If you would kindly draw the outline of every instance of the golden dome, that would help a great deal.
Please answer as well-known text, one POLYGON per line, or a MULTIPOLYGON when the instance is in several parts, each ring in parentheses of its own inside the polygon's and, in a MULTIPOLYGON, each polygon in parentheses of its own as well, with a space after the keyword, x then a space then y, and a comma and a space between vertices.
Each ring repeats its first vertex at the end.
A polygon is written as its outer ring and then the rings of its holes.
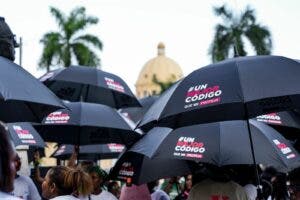
POLYGON ((136 83, 136 93, 139 98, 140 98, 151 95, 157 94, 160 92, 160 88, 157 84, 153 83, 153 79, 154 75, 156 77, 158 81, 163 82, 170 82, 170 81, 174 82, 182 78, 183 74, 180 66, 173 60, 165 56, 165 46, 163 43, 159 43, 157 47, 158 49, 158 53, 156 57, 151 59, 145 64, 140 73, 138 77, 138 79, 136 83))

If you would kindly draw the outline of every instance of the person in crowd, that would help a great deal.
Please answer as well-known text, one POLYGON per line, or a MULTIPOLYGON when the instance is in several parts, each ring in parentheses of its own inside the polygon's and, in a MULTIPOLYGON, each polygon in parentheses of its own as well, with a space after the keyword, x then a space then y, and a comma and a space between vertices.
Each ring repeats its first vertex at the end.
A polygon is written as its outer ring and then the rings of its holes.
POLYGON ((148 188, 150 193, 151 193, 151 199, 154 200, 170 200, 169 196, 166 194, 167 193, 162 190, 158 189, 157 188, 157 187, 159 183, 159 182, 159 181, 157 180, 147 183, 148 188))
MULTIPOLYGON (((13 195, 21 198, 27 200, 40 200, 41 198, 37 189, 31 178, 22 175, 16 174, 14 182, 14 188, 13 195)), ((14 162, 16 170, 16 172, 20 171, 21 167, 21 160, 18 154, 16 153, 15 159, 14 162)))
POLYGON ((40 163, 40 156, 39 151, 36 151, 34 154, 34 179, 36 182, 37 183, 40 185, 44 182, 44 178, 41 176, 39 167, 40 163))
POLYGON ((107 191, 103 190, 103 186, 106 176, 106 172, 103 170, 98 166, 92 166, 88 168, 88 172, 92 180, 93 188, 93 190, 90 196, 89 197, 90 200, 117 200, 117 198, 111 193, 107 191))
POLYGON ((92 187, 92 183, 91 179, 88 174, 83 171, 79 169, 73 169, 68 167, 62 166, 57 166, 49 169, 42 185, 42 196, 47 199, 54 200, 71 200, 86 199, 88 195, 92 192, 93 188, 92 187))
POLYGON ((119 183, 116 181, 110 181, 107 186, 108 191, 111 193, 118 199, 120 198, 121 189, 119 183))
POLYGON ((295 169, 289 173, 289 180, 290 184, 289 185, 289 189, 290 199, 293 200, 299 200, 300 198, 300 168, 297 168, 295 169))
POLYGON ((180 194, 183 188, 182 184, 179 183, 180 177, 181 176, 176 176, 178 177, 174 177, 166 179, 165 180, 161 186, 161 189, 167 193, 170 197, 171 200, 174 200, 176 196, 180 194))
POLYGON ((13 33, 8 25, 5 21, 5 18, 1 17, 0 18, 0 56, 4 57, 12 61, 16 60, 15 59, 15 48, 19 46, 15 39, 15 37, 13 33))
POLYGON ((9 194, 13 191, 14 180, 16 172, 15 170, 14 161, 15 152, 13 147, 9 139, 8 140, 8 135, 6 127, 1 121, 0 124, 0 199, 3 200, 18 200, 20 199, 9 194))
POLYGON ((193 183, 193 177, 190 173, 190 175, 185 176, 185 181, 184 188, 181 193, 177 196, 176 196, 175 200, 187 200, 189 195, 189 193, 192 187, 193 183))
POLYGON ((287 178, 286 174, 282 173, 277 173, 277 174, 274 180, 272 181, 273 191, 271 196, 273 200, 289 200, 290 198, 289 194, 288 193, 287 182, 287 178))
POLYGON ((258 198, 261 199, 271 199, 271 195, 273 194, 274 187, 273 189, 273 184, 272 184, 276 178, 277 172, 277 171, 274 167, 270 166, 266 168, 265 168, 261 174, 260 176, 261 176, 262 193, 260 194, 258 194, 258 198))
POLYGON ((242 186, 231 180, 230 175, 230 173, 226 170, 222 168, 214 167, 210 166, 212 167, 207 167, 205 174, 207 175, 207 178, 193 186, 189 194, 188 200, 193 200, 206 199, 217 200, 221 199, 232 200, 248 200, 247 194, 246 193, 242 186))
POLYGON ((139 186, 132 184, 129 186, 128 187, 126 184, 122 187, 121 191, 120 200, 151 200, 151 196, 147 186, 146 184, 138 185, 139 186))

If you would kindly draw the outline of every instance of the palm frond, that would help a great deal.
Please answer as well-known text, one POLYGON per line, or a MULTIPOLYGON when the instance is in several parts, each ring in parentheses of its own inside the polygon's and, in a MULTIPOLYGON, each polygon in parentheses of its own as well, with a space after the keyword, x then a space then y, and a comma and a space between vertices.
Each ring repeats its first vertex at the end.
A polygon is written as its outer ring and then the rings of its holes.
POLYGON ((258 55, 268 55, 271 53, 272 45, 271 34, 269 30, 265 27, 255 24, 256 25, 251 25, 245 33, 246 36, 254 47, 257 54, 258 55))
POLYGON ((227 58, 228 56, 229 50, 232 43, 232 39, 230 30, 226 27, 220 24, 216 26, 215 30, 216 30, 213 42, 212 41, 209 51, 210 56, 211 54, 212 62, 215 62, 223 60, 227 58))
POLYGON ((98 23, 98 18, 96 17, 91 16, 87 16, 85 12, 85 8, 84 7, 80 7, 73 10, 68 18, 67 22, 65 24, 64 29, 67 34, 67 38, 71 38, 72 36, 73 35, 79 31, 84 29, 85 28, 89 25, 96 24, 98 23))
POLYGON ((50 7, 50 11, 51 13, 55 18, 60 28, 63 28, 66 21, 66 17, 64 15, 59 9, 52 7, 50 7))
POLYGON ((75 55, 77 59, 79 65, 90 66, 96 67, 100 65, 100 60, 92 50, 90 49, 85 45, 81 43, 74 43, 73 45, 72 43, 72 48, 75 55))
POLYGON ((240 22, 239 23, 242 28, 243 26, 243 28, 248 26, 252 24, 255 24, 256 19, 255 17, 255 13, 254 9, 253 9, 248 6, 247 6, 246 10, 243 13, 240 18, 240 22))
POLYGON ((231 11, 228 10, 225 4, 219 7, 214 7, 213 9, 216 16, 219 16, 225 19, 226 20, 231 20, 233 19, 233 15, 231 11))
POLYGON ((101 41, 100 41, 98 37, 88 34, 84 34, 86 35, 82 35, 74 39, 74 42, 81 42, 91 44, 97 48, 97 49, 101 50, 103 49, 103 45, 101 41))
POLYGON ((56 32, 48 32, 50 33, 46 33, 40 41, 43 45, 43 52, 39 62, 39 67, 44 68, 44 67, 48 68, 53 64, 53 60, 55 59, 59 59, 59 57, 61 53, 61 49, 62 45, 60 42, 62 37, 60 33, 56 32))

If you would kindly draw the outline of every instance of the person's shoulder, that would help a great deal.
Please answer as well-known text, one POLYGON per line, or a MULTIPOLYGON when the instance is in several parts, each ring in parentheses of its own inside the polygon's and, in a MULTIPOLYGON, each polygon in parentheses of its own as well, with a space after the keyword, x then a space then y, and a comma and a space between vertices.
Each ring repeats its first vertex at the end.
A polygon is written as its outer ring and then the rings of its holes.
POLYGON ((15 179, 23 182, 29 183, 33 182, 31 178, 27 176, 21 175, 20 175, 15 179))
POLYGON ((103 195, 100 195, 106 198, 104 199, 111 200, 117 200, 117 198, 111 193, 107 191, 104 191, 104 190, 100 193, 103 195))
POLYGON ((162 190, 159 189, 157 190, 153 193, 152 192, 151 197, 155 198, 153 199, 158 199, 162 197, 166 198, 164 199, 169 199, 169 197, 166 192, 165 192, 162 190))
POLYGON ((49 200, 79 200, 79 199, 71 195, 64 195, 62 196, 58 196, 51 199, 49 200))
POLYGON ((22 200, 20 198, 12 196, 6 193, 0 192, 0 199, 3 200, 22 200))

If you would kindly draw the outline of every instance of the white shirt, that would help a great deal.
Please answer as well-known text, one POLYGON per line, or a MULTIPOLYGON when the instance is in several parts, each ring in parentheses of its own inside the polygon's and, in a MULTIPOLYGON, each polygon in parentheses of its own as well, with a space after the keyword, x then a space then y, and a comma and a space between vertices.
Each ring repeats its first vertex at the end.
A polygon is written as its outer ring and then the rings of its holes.
POLYGON ((252 184, 248 184, 244 186, 245 191, 249 199, 250 200, 256 200, 257 194, 257 188, 252 184))
POLYGON ((22 200, 19 198, 15 197, 3 192, 0 192, 0 199, 3 200, 22 200))
POLYGON ((65 195, 61 196, 58 196, 51 199, 49 200, 79 200, 79 198, 77 198, 71 195, 65 195))
POLYGON ((91 200, 118 200, 113 194, 107 191, 102 190, 102 191, 101 193, 97 195, 91 194, 90 197, 91 200))
POLYGON ((41 198, 37 189, 35 185, 31 179, 29 177, 20 175, 18 177, 14 179, 14 188, 13 195, 17 197, 19 197, 26 200, 40 200, 41 198))
POLYGON ((166 193, 162 190, 159 189, 157 190, 151 194, 151 199, 154 200, 170 200, 170 197, 166 194, 168 193, 166 193))

